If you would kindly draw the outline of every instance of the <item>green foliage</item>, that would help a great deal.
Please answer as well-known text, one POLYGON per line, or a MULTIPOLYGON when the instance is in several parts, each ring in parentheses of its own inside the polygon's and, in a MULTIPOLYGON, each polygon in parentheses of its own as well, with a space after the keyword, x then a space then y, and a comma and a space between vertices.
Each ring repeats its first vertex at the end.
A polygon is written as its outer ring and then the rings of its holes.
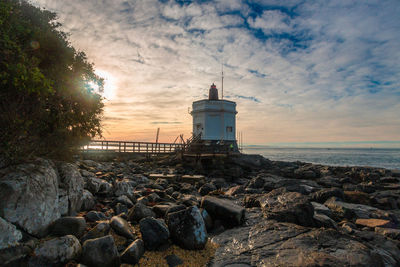
POLYGON ((67 34, 59 30, 60 24, 55 22, 56 17, 54 13, 33 6, 25 1, 9 0, 0 0, 0 150, 2 156, 13 161, 32 156, 65 156, 94 136, 101 135, 101 116, 103 109, 102 97, 93 91, 89 84, 93 83, 97 84, 102 88, 103 80, 94 74, 93 65, 88 62, 85 54, 74 49, 68 41, 67 34))

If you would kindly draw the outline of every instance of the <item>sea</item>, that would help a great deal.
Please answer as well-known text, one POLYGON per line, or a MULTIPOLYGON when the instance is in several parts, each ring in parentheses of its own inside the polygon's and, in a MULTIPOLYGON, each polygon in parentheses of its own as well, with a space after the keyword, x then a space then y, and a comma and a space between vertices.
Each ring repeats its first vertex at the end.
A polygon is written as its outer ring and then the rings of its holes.
POLYGON ((243 145, 243 152, 247 154, 259 154, 271 160, 292 162, 297 161, 334 166, 366 166, 390 169, 395 169, 400 170, 400 148, 316 148, 298 148, 280 147, 258 146, 243 145))

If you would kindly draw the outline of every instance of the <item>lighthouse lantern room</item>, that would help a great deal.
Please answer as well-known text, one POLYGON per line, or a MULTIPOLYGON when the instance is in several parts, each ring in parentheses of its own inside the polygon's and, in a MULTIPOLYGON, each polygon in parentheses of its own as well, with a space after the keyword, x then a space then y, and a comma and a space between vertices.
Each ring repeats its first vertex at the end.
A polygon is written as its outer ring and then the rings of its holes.
POLYGON ((215 147, 222 146, 230 148, 233 151, 238 151, 236 139, 236 102, 225 100, 218 98, 218 90, 214 84, 212 84, 209 90, 209 98, 193 102, 191 114, 193 118, 193 136, 199 138, 203 144, 215 147))

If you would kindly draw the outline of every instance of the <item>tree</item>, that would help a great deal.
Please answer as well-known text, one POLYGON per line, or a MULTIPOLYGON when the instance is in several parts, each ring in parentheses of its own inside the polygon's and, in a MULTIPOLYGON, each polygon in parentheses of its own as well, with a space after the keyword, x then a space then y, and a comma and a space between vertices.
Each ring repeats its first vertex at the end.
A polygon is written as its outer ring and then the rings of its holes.
POLYGON ((101 117, 103 110, 102 97, 94 91, 90 84, 96 84, 103 89, 103 80, 94 73, 93 65, 89 63, 85 54, 74 49, 68 41, 67 34, 60 30, 60 24, 56 22, 56 14, 52 12, 35 7, 23 0, 0 0, 0 148, 2 156, 9 160, 13 161, 31 156, 46 156, 51 157, 67 155, 96 135, 101 136, 101 117))

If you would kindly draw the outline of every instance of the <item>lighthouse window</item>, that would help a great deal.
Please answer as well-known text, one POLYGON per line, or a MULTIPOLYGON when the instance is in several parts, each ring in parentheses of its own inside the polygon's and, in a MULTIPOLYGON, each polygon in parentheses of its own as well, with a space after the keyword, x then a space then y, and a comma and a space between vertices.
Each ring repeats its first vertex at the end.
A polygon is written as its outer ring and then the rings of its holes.
POLYGON ((227 132, 232 132, 233 131, 233 127, 231 126, 227 126, 226 129, 227 132))
POLYGON ((201 124, 197 124, 196 126, 197 130, 200 130, 202 126, 201 124))

